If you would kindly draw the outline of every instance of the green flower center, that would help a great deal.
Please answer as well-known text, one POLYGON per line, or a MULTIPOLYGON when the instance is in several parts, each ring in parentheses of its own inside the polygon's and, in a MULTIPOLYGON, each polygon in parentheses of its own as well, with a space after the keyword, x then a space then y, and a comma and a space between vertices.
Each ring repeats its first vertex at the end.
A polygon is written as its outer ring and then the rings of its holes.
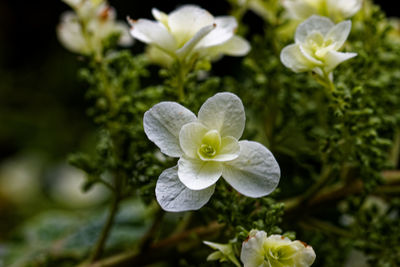
POLYGON ((198 149, 198 154, 200 158, 205 159, 210 159, 214 158, 217 154, 220 148, 221 144, 221 138, 219 132, 215 130, 211 130, 206 133, 202 139, 201 145, 198 149))

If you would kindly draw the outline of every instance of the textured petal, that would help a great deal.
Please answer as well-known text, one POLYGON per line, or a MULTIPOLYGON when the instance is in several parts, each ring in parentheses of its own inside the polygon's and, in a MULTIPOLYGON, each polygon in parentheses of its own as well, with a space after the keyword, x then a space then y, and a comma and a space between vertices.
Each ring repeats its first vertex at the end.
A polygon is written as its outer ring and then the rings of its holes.
POLYGON ((209 55, 212 59, 217 58, 221 55, 226 54, 224 55, 235 56, 243 56, 247 54, 250 50, 250 45, 248 41, 243 38, 239 36, 233 36, 233 37, 224 43, 223 44, 207 48, 205 51, 205 54, 209 55))
POLYGON ((357 56, 357 53, 347 53, 332 51, 328 51, 325 57, 325 65, 326 63, 325 71, 328 72, 332 71, 336 66, 343 62, 356 56, 357 56))
POLYGON ((217 130, 220 133, 221 137, 231 136, 239 140, 243 132, 245 124, 245 114, 243 105, 240 99, 235 95, 231 93, 223 92, 225 93, 219 93, 208 99, 205 102, 200 109, 198 116, 199 121, 209 128, 217 130))
POLYGON ((295 72, 303 72, 312 70, 315 66, 315 64, 308 59, 300 49, 300 45, 296 44, 292 44, 287 46, 282 49, 280 56, 281 62, 288 68, 295 72))
POLYGON ((207 188, 202 190, 198 190, 194 191, 189 189, 181 183, 178 177, 177 170, 177 166, 164 170, 158 179, 155 191, 157 200, 160 205, 164 210, 174 212, 178 212, 192 210, 198 210, 207 203, 214 192, 215 184, 207 188))
POLYGON ((148 138, 156 144, 160 148, 162 153, 172 157, 180 157, 182 153, 179 143, 179 133, 183 125, 191 122, 196 121, 196 116, 190 111, 176 102, 162 102, 154 106, 144 114, 143 124, 144 126, 144 130, 148 138))
POLYGON ((172 34, 175 38, 178 44, 178 48, 182 46, 188 41, 201 29, 206 26, 213 25, 214 23, 214 17, 207 11, 197 6, 193 5, 186 5, 177 9, 169 14, 168 19, 168 25, 170 30, 172 34))
MULTIPOLYGON (((243 242, 242 247, 240 258, 245 267, 264 267, 264 250, 263 245, 265 238, 266 240, 267 234, 263 231, 258 231, 255 235, 251 236, 249 236, 248 240, 243 242)), ((252 234, 253 230, 249 233, 252 234)))
POLYGON ((176 43, 173 37, 168 31, 166 27, 161 23, 152 21, 145 19, 140 19, 136 21, 127 19, 131 26, 130 32, 133 37, 143 42, 148 44, 152 44, 164 50, 168 51, 172 53, 177 49, 176 43))
POLYGON ((213 185, 220 177, 222 173, 222 164, 218 162, 209 161, 205 161, 181 157, 178 162, 178 175, 181 182, 187 187, 192 190, 201 190, 209 187, 213 185))
POLYGON ((337 50, 341 48, 345 42, 346 41, 351 29, 351 21, 347 20, 337 24, 328 32, 325 38, 325 40, 327 40, 331 39, 335 44, 334 49, 337 50))
POLYGON ((202 124, 197 122, 193 122, 187 124, 182 127, 179 134, 179 138, 180 146, 183 151, 185 155, 191 158, 197 158, 197 152, 202 143, 203 136, 210 130, 202 124))
POLYGON ((234 138, 230 136, 222 138, 221 143, 221 149, 218 153, 218 155, 213 158, 213 160, 222 162, 226 161, 230 161, 235 159, 239 156, 240 152, 240 146, 238 141, 234 138))
POLYGON ((270 194, 278 185, 280 177, 280 170, 279 166, 271 152, 265 147, 259 143, 248 141, 240 141, 240 154, 238 158, 232 161, 224 163, 223 178, 234 188, 243 195, 250 197, 261 197, 270 194))
POLYGON ((199 47, 209 47, 222 44, 232 38, 234 34, 234 32, 237 27, 237 22, 235 18, 230 16, 222 16, 224 17, 219 17, 215 18, 215 22, 214 24, 216 25, 215 29, 202 39, 198 46, 199 47))
POLYGON ((309 18, 300 24, 297 29, 295 35, 295 42, 298 43, 302 43, 306 41, 307 36, 311 33, 316 31, 321 33, 324 36, 329 32, 332 27, 334 27, 334 23, 329 19, 328 18, 315 15, 314 15, 309 18))

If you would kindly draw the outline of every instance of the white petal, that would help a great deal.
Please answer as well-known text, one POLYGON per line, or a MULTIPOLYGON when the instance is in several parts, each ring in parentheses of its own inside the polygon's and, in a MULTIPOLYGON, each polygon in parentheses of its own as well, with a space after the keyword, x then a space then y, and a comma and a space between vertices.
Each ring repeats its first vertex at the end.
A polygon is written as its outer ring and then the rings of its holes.
POLYGON ((222 44, 230 39, 234 36, 234 32, 237 27, 237 22, 235 18, 230 16, 222 16, 224 17, 219 17, 215 18, 215 22, 216 28, 206 36, 205 36, 199 44, 199 47, 209 47, 222 44))
POLYGON ((298 43, 302 43, 306 41, 307 36, 311 33, 316 31, 321 33, 324 36, 328 33, 331 28, 335 25, 331 20, 326 17, 316 16, 318 15, 313 15, 306 20, 300 24, 296 30, 295 37, 295 42, 298 43))
POLYGON ((291 0, 284 0, 286 1, 282 1, 284 6, 288 12, 290 17, 294 19, 300 20, 304 20, 313 14, 319 13, 318 12, 315 7, 314 7, 305 1, 291 0))
POLYGON ((191 158, 197 158, 197 152, 202 143, 202 139, 204 135, 210 130, 202 124, 197 122, 193 122, 185 125, 181 128, 179 135, 179 140, 180 146, 183 151, 185 155, 191 158))
POLYGON ((347 20, 337 24, 328 32, 325 38, 325 40, 327 40, 332 39, 332 40, 335 44, 334 48, 337 50, 341 48, 345 42, 350 32, 351 28, 351 21, 347 20))
POLYGON ((198 117, 199 121, 209 128, 216 130, 220 133, 221 137, 231 136, 239 140, 243 132, 245 124, 245 114, 243 105, 241 100, 234 94, 225 92, 223 93, 219 93, 208 99, 206 101, 201 107, 199 111, 198 117))
POLYGON ((234 188, 243 195, 256 198, 268 195, 277 187, 280 177, 280 170, 279 166, 271 152, 265 147, 259 143, 248 141, 240 141, 240 154, 238 158, 232 161, 224 163, 223 178, 234 188))
POLYGON ((181 182, 187 187, 192 190, 201 190, 211 186, 219 179, 222 173, 222 164, 218 162, 208 161, 204 161, 192 159, 181 157, 178 162, 178 175, 181 182))
POLYGON ((161 11, 156 8, 153 8, 152 10, 152 14, 155 19, 160 22, 166 27, 168 27, 168 15, 165 13, 161 11))
POLYGON ((168 31, 162 23, 152 21, 145 19, 140 19, 136 21, 127 19, 131 26, 130 32, 133 37, 143 42, 148 44, 152 44, 166 51, 173 53, 177 49, 176 43, 172 35, 168 31))
POLYGON ((212 160, 223 162, 228 161, 234 160, 235 159, 239 156, 240 152, 240 146, 238 140, 230 136, 229 136, 227 137, 222 138, 221 143, 221 149, 218 153, 212 160))
POLYGON ((181 58, 182 58, 186 57, 205 36, 215 29, 215 23, 214 25, 210 25, 206 26, 201 29, 187 42, 185 44, 183 47, 176 51, 176 54, 181 58))
POLYGON ((247 54, 250 50, 250 45, 248 41, 243 38, 239 36, 233 36, 233 37, 223 44, 207 48, 205 51, 205 54, 208 54, 211 58, 215 58, 223 54, 231 56, 243 56, 247 54))
POLYGON ((179 133, 183 125, 191 122, 196 121, 196 116, 190 111, 176 102, 162 102, 154 106, 144 114, 143 124, 144 126, 144 130, 148 138, 156 144, 160 148, 162 153, 172 157, 180 157, 182 153, 179 143, 179 133))
POLYGON ((242 248, 240 258, 245 267, 264 267, 263 262, 264 264, 264 256, 265 254, 263 246, 265 240, 267 236, 265 232, 263 231, 258 231, 254 236, 250 236, 247 241, 243 241, 242 248))
POLYGON ((303 72, 312 70, 315 66, 315 64, 308 59, 302 52, 300 48, 300 45, 296 44, 292 44, 283 48, 280 55, 281 62, 288 68, 295 72, 303 72))
POLYGON ((130 34, 129 32, 129 28, 126 24, 121 22, 116 22, 118 23, 115 23, 114 27, 116 31, 120 32, 120 34, 121 34, 119 39, 118 44, 122 46, 129 46, 133 44, 134 40, 130 34))
POLYGON ((160 205, 164 210, 174 212, 178 212, 192 210, 198 210, 207 203, 214 192, 215 184, 207 188, 202 190, 198 190, 194 191, 189 189, 181 183, 178 177, 177 170, 177 165, 175 167, 164 170, 161 174, 157 182, 155 191, 157 200, 160 205))
POLYGON ((343 19, 351 17, 359 11, 362 5, 363 0, 327 0, 327 5, 330 16, 338 16, 339 19, 343 19))
POLYGON ((57 28, 57 32, 58 38, 63 45, 69 50, 73 52, 78 53, 86 54, 90 52, 89 48, 85 39, 83 35, 81 26, 78 20, 79 20, 75 13, 67 11, 68 12, 63 13, 61 17, 61 22, 57 28))
POLYGON ((169 14, 168 19, 168 25, 171 32, 175 38, 178 44, 178 47, 180 47, 188 41, 201 29, 206 26, 213 25, 214 23, 214 17, 207 11, 197 6, 193 5, 185 5, 169 14))
POLYGON ((357 53, 347 53, 332 51, 328 51, 325 57, 325 61, 326 67, 324 68, 326 72, 329 72, 333 70, 338 65, 343 62, 356 56, 357 56, 357 53))

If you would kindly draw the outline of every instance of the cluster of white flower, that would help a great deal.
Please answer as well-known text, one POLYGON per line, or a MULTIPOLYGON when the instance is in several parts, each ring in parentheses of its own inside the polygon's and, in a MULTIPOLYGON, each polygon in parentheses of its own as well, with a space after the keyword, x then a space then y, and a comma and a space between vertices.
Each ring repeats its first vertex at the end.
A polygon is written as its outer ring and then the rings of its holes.
POLYGON ((163 209, 174 212, 199 209, 207 203, 214 191, 217 180, 222 176, 231 186, 244 195, 255 198, 267 195, 273 191, 278 184, 280 176, 280 169, 271 152, 260 143, 248 141, 238 141, 243 132, 245 124, 245 116, 243 104, 236 95, 229 93, 219 93, 207 100, 201 107, 197 117, 189 110, 175 102, 162 102, 157 104, 144 114, 144 129, 149 139, 153 141, 161 150, 161 152, 171 157, 179 157, 178 166, 166 170, 160 175, 156 187, 156 198, 163 209))
POLYGON ((62 0, 67 4, 75 11, 67 11, 62 15, 60 24, 58 25, 57 32, 60 42, 69 50, 75 53, 86 55, 94 54, 96 56, 100 56, 103 50, 104 41, 113 34, 119 34, 119 45, 128 46, 132 44, 133 40, 129 35, 128 27, 125 23, 116 21, 116 13, 114 9, 108 5, 105 0, 62 0))

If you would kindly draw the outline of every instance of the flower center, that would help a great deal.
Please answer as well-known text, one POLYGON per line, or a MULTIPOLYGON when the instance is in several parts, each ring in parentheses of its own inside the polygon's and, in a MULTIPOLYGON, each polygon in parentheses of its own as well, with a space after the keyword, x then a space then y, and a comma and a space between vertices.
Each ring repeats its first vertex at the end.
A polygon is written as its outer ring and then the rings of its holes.
POLYGON ((200 152, 202 155, 203 156, 209 158, 213 158, 211 157, 215 156, 216 152, 215 148, 210 145, 204 144, 202 144, 200 148, 200 152))
POLYGON ((203 136, 201 144, 199 148, 198 149, 198 154, 201 159, 211 159, 215 157, 219 150, 221 145, 221 138, 219 132, 216 130, 210 130, 203 136))

